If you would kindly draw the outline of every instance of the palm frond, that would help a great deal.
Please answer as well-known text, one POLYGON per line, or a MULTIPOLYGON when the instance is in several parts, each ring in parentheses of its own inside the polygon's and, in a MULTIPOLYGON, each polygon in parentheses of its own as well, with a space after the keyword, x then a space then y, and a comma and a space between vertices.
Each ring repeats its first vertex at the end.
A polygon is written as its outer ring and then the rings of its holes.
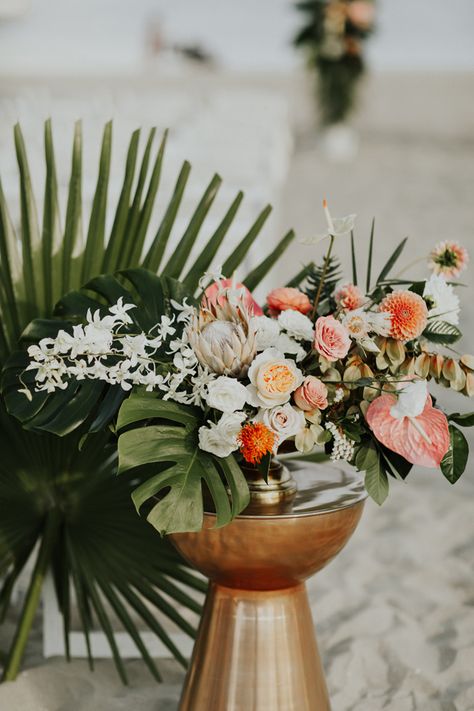
MULTIPOLYGON (((195 629, 177 607, 166 600, 168 594, 194 614, 200 611, 200 598, 206 583, 191 571, 174 550, 134 511, 130 493, 141 477, 138 470, 115 477, 117 451, 102 432, 121 403, 124 395, 112 389, 105 393, 95 387, 65 393, 60 400, 36 399, 34 414, 25 401, 14 412, 27 422, 34 415, 53 432, 67 430, 65 437, 24 429, 1 406, 0 521, 0 615, 5 616, 15 582, 39 540, 44 542, 51 509, 60 515, 31 579, 32 594, 27 598, 5 667, 4 678, 13 678, 17 674, 30 626, 33 619, 45 570, 51 567, 64 624, 66 651, 71 623, 71 604, 75 598, 92 666, 90 631, 98 623, 107 635, 120 674, 125 681, 120 656, 114 642, 111 615, 115 615, 135 641, 152 673, 158 678, 158 672, 139 640, 130 609, 161 639, 181 663, 185 662, 165 627, 155 617, 155 611, 192 636, 195 629), (99 399, 101 406, 86 426, 98 434, 83 441, 84 423, 78 414, 99 399)), ((144 316, 150 324, 162 306, 163 290, 174 289, 179 298, 196 290, 199 277, 221 249, 244 196, 239 192, 218 227, 207 237, 207 246, 195 264, 188 264, 190 249, 207 229, 205 224, 221 180, 215 175, 198 203, 175 252, 168 257, 159 289, 150 271, 128 272, 128 280, 98 275, 140 267, 157 272, 168 250, 170 237, 181 212, 191 166, 185 161, 149 249, 145 250, 164 160, 166 133, 155 152, 155 129, 149 133, 144 151, 140 157, 140 132, 135 130, 130 139, 121 190, 115 206, 110 234, 106 234, 112 142, 112 124, 105 126, 90 217, 84 216, 82 196, 82 130, 80 122, 75 124, 69 185, 62 228, 52 127, 49 120, 45 125, 45 152, 46 174, 41 222, 31 183, 26 149, 20 127, 15 127, 15 141, 20 179, 21 228, 16 233, 0 183, 0 366, 10 359, 3 386, 10 391, 15 367, 21 367, 22 355, 11 356, 23 330, 25 343, 59 327, 60 318, 79 316, 90 306, 100 306, 126 292, 127 298, 143 290, 148 294, 144 316), (52 308, 64 294, 53 319, 52 308), (89 290, 76 291, 86 282, 89 290), (184 287, 170 278, 183 279, 184 287), (88 226, 84 241, 83 222, 88 226)), ((230 274, 237 270, 263 226, 271 208, 266 206, 231 255, 226 255, 225 268, 230 274)), ((231 515, 245 504, 245 491, 234 468, 217 474, 227 480, 232 495, 231 515)), ((255 287, 291 240, 288 235, 248 278, 255 287)), ((214 491, 223 503, 222 485, 213 482, 214 491)))

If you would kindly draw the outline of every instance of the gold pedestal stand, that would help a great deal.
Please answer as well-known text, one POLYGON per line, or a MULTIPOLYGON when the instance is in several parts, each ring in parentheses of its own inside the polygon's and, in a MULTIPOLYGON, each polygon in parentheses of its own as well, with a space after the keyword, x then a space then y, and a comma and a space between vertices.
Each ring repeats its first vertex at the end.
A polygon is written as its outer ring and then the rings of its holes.
POLYGON ((328 563, 344 546, 356 527, 361 515, 366 495, 361 481, 356 474, 340 470, 335 465, 297 465, 290 471, 297 485, 297 492, 285 469, 272 472, 267 502, 260 482, 249 477, 252 499, 249 508, 226 528, 214 529, 215 515, 206 512, 204 528, 200 533, 173 534, 172 541, 184 557, 212 580, 178 711, 331 711, 314 631, 313 623, 304 581, 328 563), (280 479, 282 491, 279 510, 274 496, 280 479))

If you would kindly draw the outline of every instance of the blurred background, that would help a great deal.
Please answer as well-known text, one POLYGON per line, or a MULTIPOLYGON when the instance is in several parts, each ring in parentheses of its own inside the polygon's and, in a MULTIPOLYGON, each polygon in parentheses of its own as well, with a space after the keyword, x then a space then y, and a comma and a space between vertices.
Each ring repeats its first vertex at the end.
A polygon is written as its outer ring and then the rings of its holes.
MULTIPOLYGON (((215 170, 225 179, 215 209, 215 224, 240 188, 247 196, 229 238, 229 250, 268 201, 274 205, 272 216, 247 259, 250 267, 292 226, 302 238, 324 229, 321 201, 326 196, 335 215, 357 212, 356 241, 363 273, 371 219, 376 218, 375 271, 407 234, 411 240, 399 268, 423 256, 440 240, 456 239, 474 252, 474 3, 470 0, 377 0, 365 30, 345 38, 345 52, 366 70, 358 76, 355 98, 349 110, 332 122, 322 120, 321 93, 315 90, 317 67, 311 48, 293 46, 308 17, 290 0, 80 0, 0 0, 0 176, 10 205, 19 205, 17 169, 12 136, 13 123, 20 121, 25 134, 37 196, 41 195, 44 176, 43 120, 53 117, 60 192, 66 194, 74 120, 84 120, 84 200, 89 203, 95 186, 100 137, 106 120, 114 119, 114 149, 111 179, 112 202, 120 189, 129 134, 139 126, 171 129, 163 179, 164 206, 184 158, 193 164, 187 199, 190 213, 215 170)), ((394 483, 392 496, 380 512, 371 502, 355 542, 311 588, 335 711, 469 711, 474 709, 473 524, 472 509, 473 482, 472 465, 454 489, 438 473, 416 471, 407 485, 394 483)), ((158 690, 137 661, 133 663, 139 689, 120 690, 109 661, 99 662, 94 684, 81 661, 67 667, 61 660, 44 664, 39 632, 28 661, 36 669, 0 690, 0 709, 39 709, 38 697, 47 711, 128 708, 132 702, 137 710, 175 709, 181 675, 172 667, 167 685, 158 690)), ((324 247, 304 247, 296 241, 270 280, 275 284, 297 271, 302 263, 321 258, 324 247)), ((461 352, 474 352, 474 315, 472 289, 459 289, 463 304, 461 352)), ((448 409, 471 410, 469 403, 445 391, 439 393, 448 409)), ((338 251, 345 266, 349 263, 349 243, 340 242, 338 251)), ((426 278, 423 262, 406 274, 426 278)), ((472 265, 462 277, 472 287, 472 265)))

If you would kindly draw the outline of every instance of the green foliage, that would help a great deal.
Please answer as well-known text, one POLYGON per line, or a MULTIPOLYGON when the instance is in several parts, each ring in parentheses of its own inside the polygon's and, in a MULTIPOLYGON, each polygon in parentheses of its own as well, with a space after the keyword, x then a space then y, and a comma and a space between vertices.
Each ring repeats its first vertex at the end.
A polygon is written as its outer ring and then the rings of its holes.
MULTIPOLYGON (((329 257, 319 300, 318 309, 318 315, 325 315, 334 311, 336 305, 334 301, 333 295, 338 282, 341 276, 341 266, 339 261, 333 257, 329 257)), ((320 265, 313 265, 308 269, 304 291, 307 295, 311 303, 314 303, 325 269, 324 264, 320 265)))
POLYGON ((474 412, 469 413, 454 413, 448 416, 448 420, 457 424, 463 427, 470 427, 474 426, 474 412))
POLYGON ((369 442, 360 447, 356 453, 355 464, 358 470, 365 472, 365 486, 368 493, 375 502, 380 505, 384 502, 387 497, 389 489, 389 484, 387 474, 383 466, 380 453, 373 442, 369 442))
POLYGON ((430 321, 427 327, 423 333, 423 337, 433 343, 444 345, 449 345, 458 341, 462 336, 462 334, 458 327, 448 322, 440 320, 435 321, 430 321))
MULTIPOLYGON (((35 400, 36 414, 26 400, 14 405, 16 414, 29 426, 35 413, 37 429, 70 432, 61 439, 51 434, 25 429, 1 407, 0 412, 2 459, 0 467, 0 576, 4 579, 0 594, 1 615, 6 615, 14 586, 37 542, 41 543, 28 594, 5 666, 4 679, 16 677, 39 599, 44 574, 51 567, 63 616, 66 645, 70 626, 70 595, 73 587, 87 644, 92 624, 99 624, 108 637, 118 670, 124 680, 124 671, 113 637, 110 615, 112 610, 135 641, 152 673, 157 674, 125 606, 130 606, 163 641, 180 662, 185 661, 155 617, 159 611, 191 636, 195 630, 165 598, 164 594, 199 614, 200 606, 195 597, 176 585, 182 583, 190 590, 203 591, 203 581, 188 570, 177 554, 134 512, 131 496, 132 486, 143 483, 141 471, 116 477, 117 451, 110 445, 107 431, 84 441, 85 422, 81 413, 98 405, 87 425, 92 432, 101 432, 118 409, 124 396, 118 389, 105 390, 91 382, 53 402, 43 395, 35 400)), ((203 229, 221 180, 215 175, 191 217, 175 255, 170 257, 164 271, 170 276, 185 277, 185 287, 165 277, 159 287, 148 272, 132 270, 142 266, 157 272, 165 255, 171 233, 178 217, 191 167, 184 161, 154 237, 147 239, 158 192, 167 134, 154 151, 155 129, 149 133, 143 154, 140 158, 140 131, 135 131, 130 138, 120 194, 113 210, 111 232, 106 232, 112 137, 112 124, 105 125, 96 187, 89 218, 82 211, 82 132, 80 122, 75 125, 65 222, 61 223, 52 129, 49 120, 45 125, 45 178, 42 222, 40 222, 20 126, 15 126, 15 143, 20 179, 21 226, 16 231, 0 182, 0 365, 10 362, 3 382, 11 408, 14 371, 24 363, 24 355, 11 356, 25 327, 24 343, 58 331, 64 318, 80 318, 89 305, 101 306, 124 293, 147 293, 140 314, 143 324, 154 322, 171 288, 179 299, 195 290, 201 271, 210 265, 237 213, 243 196, 240 192, 210 238, 204 261, 187 265, 189 254, 203 229), (126 269, 124 277, 98 277, 126 269), (52 321, 52 308, 66 294, 60 303, 52 321), (76 291, 84 283, 88 283, 89 291, 76 291)), ((230 258, 230 267, 236 268, 262 228, 266 207, 230 258)), ((256 286, 260 274, 253 275, 252 281, 256 286)))
POLYGON ((467 464, 469 453, 469 448, 468 443, 463 433, 457 428, 449 424, 450 442, 450 446, 441 463, 441 471, 449 482, 453 485, 458 480, 465 470, 467 464))

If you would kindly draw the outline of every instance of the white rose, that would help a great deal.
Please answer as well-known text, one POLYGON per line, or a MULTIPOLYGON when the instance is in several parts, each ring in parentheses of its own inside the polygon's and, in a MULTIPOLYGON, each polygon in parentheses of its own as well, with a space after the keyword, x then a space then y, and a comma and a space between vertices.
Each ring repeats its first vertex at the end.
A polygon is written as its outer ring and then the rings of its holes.
POLYGON ((312 341, 314 337, 314 325, 308 317, 298 311, 290 309, 283 310, 278 317, 278 322, 281 328, 285 330, 293 338, 312 341))
POLYGON ((262 422, 271 430, 276 434, 276 442, 275 449, 284 441, 290 437, 295 436, 304 430, 306 423, 304 413, 300 410, 287 403, 287 404, 268 409, 261 409, 255 419, 262 422))
POLYGON ((296 341, 291 338, 285 333, 281 333, 278 337, 276 344, 277 349, 285 354, 296 355, 296 361, 299 362, 303 360, 306 356, 306 352, 304 348, 296 341))
POLYGON ((256 345, 257 351, 262 351, 270 347, 275 346, 280 333, 280 328, 276 320, 263 315, 252 317, 250 321, 250 328, 254 330, 256 334, 256 345))
POLYGON ((283 404, 289 400, 292 393, 303 382, 303 375, 293 360, 286 359, 282 353, 274 348, 269 348, 257 356, 252 363, 248 372, 250 383, 247 387, 247 402, 254 406, 268 408, 283 404))
POLYGON ((454 292, 452 285, 448 284, 442 275, 434 274, 426 281, 423 294, 423 298, 427 301, 429 312, 429 317, 436 317, 440 320, 445 321, 454 325, 459 325, 459 319, 460 304, 458 296, 454 292))
POLYGON ((238 410, 242 410, 246 404, 247 398, 247 388, 237 380, 226 376, 220 376, 208 384, 208 392, 206 399, 209 406, 225 413, 232 413, 238 410))
POLYGON ((426 380, 415 380, 411 382, 400 384, 401 388, 398 394, 398 399, 396 404, 391 407, 390 414, 397 419, 401 419, 405 417, 410 417, 414 418, 421 415, 425 407, 428 393, 427 384, 426 380))
POLYGON ((245 413, 241 412, 237 412, 229 414, 224 414, 217 424, 210 422, 208 427, 204 426, 199 428, 199 448, 221 458, 225 458, 238 449, 238 436, 240 432, 242 424, 246 417, 245 413))

